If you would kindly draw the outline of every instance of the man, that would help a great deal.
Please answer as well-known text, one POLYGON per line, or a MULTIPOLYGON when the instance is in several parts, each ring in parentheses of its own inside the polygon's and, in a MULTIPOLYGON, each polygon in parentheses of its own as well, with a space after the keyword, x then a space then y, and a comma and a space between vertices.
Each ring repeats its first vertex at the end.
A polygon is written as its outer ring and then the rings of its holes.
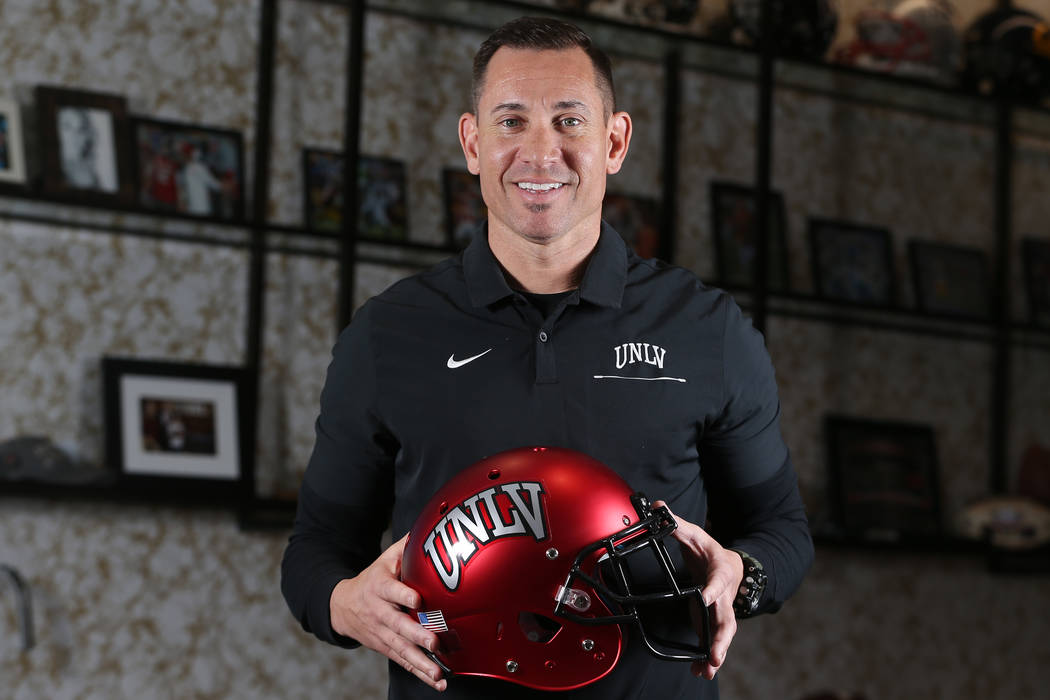
POLYGON ((717 698, 715 677, 737 628, 733 608, 747 560, 764 566, 766 586, 747 584, 758 612, 775 609, 796 589, 812 558, 812 545, 796 481, 778 426, 779 407, 772 369, 760 337, 725 293, 705 287, 687 271, 636 257, 600 218, 606 178, 620 169, 631 141, 630 115, 617 111, 609 61, 576 27, 554 20, 523 18, 501 27, 483 44, 474 61, 474 111, 459 118, 459 137, 470 171, 479 175, 489 218, 462 255, 397 284, 362 307, 335 346, 317 422, 317 442, 302 486, 296 525, 285 554, 282 587, 291 608, 306 630, 343 647, 361 643, 391 658, 390 697, 430 697, 433 688, 456 698, 534 697, 536 692, 504 682, 466 677, 445 678, 426 654, 439 640, 407 612, 421 605, 419 594, 397 579, 405 535, 430 495, 458 471, 487 455, 518 446, 545 444, 583 451, 618 471, 633 488, 666 502, 678 518, 684 564, 700 582, 712 617, 713 641, 709 663, 688 665, 656 660, 630 641, 615 669, 605 678, 566 695, 576 698, 717 698), (397 542, 380 555, 377 541, 389 522, 397 542), (708 512, 725 546, 703 531, 708 512))

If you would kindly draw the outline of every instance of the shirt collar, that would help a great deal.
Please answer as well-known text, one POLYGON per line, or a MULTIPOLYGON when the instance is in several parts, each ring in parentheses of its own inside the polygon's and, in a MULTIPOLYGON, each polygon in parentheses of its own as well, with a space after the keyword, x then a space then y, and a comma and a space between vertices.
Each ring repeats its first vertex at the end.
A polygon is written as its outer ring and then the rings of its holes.
MULTIPOLYGON (((596 305, 617 308, 621 305, 627 273, 627 247, 620 235, 603 221, 599 240, 585 270, 580 288, 580 298, 596 305)), ((471 303, 476 307, 487 306, 514 294, 505 279, 502 269, 488 245, 487 223, 483 223, 476 231, 472 240, 463 254, 464 273, 471 303)))

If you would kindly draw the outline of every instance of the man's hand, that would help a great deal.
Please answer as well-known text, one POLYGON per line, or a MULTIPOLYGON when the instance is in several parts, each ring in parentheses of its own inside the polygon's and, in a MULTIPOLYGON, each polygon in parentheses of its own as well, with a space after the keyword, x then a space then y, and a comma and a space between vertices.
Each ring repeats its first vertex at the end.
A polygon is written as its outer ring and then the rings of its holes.
POLYGON ((331 625, 337 633, 351 638, 391 659, 436 690, 444 691, 448 682, 441 678, 440 668, 424 654, 420 647, 433 651, 439 646, 437 636, 420 625, 416 619, 402 611, 401 606, 410 609, 417 609, 421 603, 419 594, 399 580, 402 553, 407 539, 407 535, 384 551, 378 559, 356 577, 340 581, 333 590, 330 601, 331 625))
MULTIPOLYGON (((710 657, 706 663, 694 662, 691 669, 694 675, 712 679, 724 661, 730 644, 737 630, 737 623, 733 608, 733 602, 743 578, 743 562, 739 554, 723 547, 699 526, 677 517, 672 514, 678 525, 672 536, 680 543, 685 562, 694 580, 705 582, 702 594, 705 603, 709 609, 712 635, 710 657)), ((667 504, 662 501, 655 501, 654 507, 667 504)))

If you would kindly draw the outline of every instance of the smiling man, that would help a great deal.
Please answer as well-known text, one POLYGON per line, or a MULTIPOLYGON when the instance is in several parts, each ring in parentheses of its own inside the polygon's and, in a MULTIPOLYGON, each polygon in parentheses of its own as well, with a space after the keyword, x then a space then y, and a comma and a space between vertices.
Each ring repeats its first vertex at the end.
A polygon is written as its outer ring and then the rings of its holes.
POLYGON ((475 112, 462 115, 458 133, 470 172, 480 175, 483 198, 489 210, 488 235, 490 248, 517 286, 533 293, 556 293, 578 286, 584 262, 598 243, 606 176, 618 172, 627 154, 632 124, 627 112, 614 112, 611 75, 601 79, 590 56, 580 47, 544 50, 503 47, 489 55, 487 68, 475 84, 475 112))
MULTIPOLYGON (((702 586, 711 621, 710 657, 690 665, 659 660, 628 629, 625 649, 609 674, 568 694, 572 698, 717 698, 715 675, 724 663, 740 617, 775 611, 796 590, 813 557, 812 543, 792 464, 779 429, 779 402, 770 360, 760 337, 726 293, 705 286, 689 271, 636 256, 600 217, 607 176, 621 170, 631 142, 630 115, 617 110, 610 61, 575 25, 543 18, 521 18, 498 28, 481 46, 473 64, 473 111, 459 118, 459 138, 469 170, 479 175, 489 217, 464 253, 395 285, 363 306, 337 342, 322 395, 315 447, 301 488, 297 518, 282 564, 282 588, 291 610, 306 630, 333 644, 372 648, 390 659, 390 698, 452 697, 513 699, 549 696, 505 681, 468 676, 446 677, 431 653, 455 637, 438 637, 442 624, 417 591, 399 579, 406 534, 432 494, 450 479, 485 456, 522 446, 547 445, 581 451, 615 470, 631 487, 663 502, 677 515, 675 565, 702 586), (396 543, 380 553, 380 536, 389 522, 396 543)), ((668 611, 645 621, 665 637, 697 646, 698 634, 682 611, 668 611)), ((479 575, 463 556, 452 568, 460 578, 479 575)), ((528 633, 513 620, 492 635, 528 633)), ((558 622, 548 620, 546 640, 558 622)), ((522 507, 540 508, 531 498, 522 507)))

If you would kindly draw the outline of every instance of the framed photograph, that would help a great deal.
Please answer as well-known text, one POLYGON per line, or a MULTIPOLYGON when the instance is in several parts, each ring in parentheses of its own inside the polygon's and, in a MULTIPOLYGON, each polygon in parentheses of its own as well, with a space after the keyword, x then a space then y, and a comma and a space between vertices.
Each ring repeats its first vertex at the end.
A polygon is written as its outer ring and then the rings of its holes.
POLYGON ((20 106, 16 101, 5 98, 0 98, 0 183, 25 184, 27 178, 26 174, 24 141, 22 132, 20 106))
POLYGON ((130 129, 125 100, 122 96, 37 85, 35 94, 42 162, 41 185, 45 194, 88 202, 95 202, 110 205, 133 205, 135 201, 130 129))
POLYGON ((446 237, 449 245, 458 249, 464 248, 469 244, 474 232, 487 218, 487 208, 482 197, 479 177, 464 169, 444 168, 442 174, 442 181, 446 228, 446 237))
POLYGON ((915 288, 916 302, 919 309, 929 313, 988 320, 991 308, 988 255, 980 249, 922 241, 912 239, 909 243, 909 256, 915 288))
POLYGON ((639 256, 645 258, 664 257, 660 229, 660 206, 658 200, 633 195, 612 193, 607 192, 604 198, 602 208, 602 218, 620 234, 639 256))
POLYGON ((242 135, 238 131, 145 118, 133 118, 132 123, 134 138, 135 179, 138 203, 146 209, 185 214, 191 216, 227 220, 240 220, 244 218, 244 159, 242 135))
POLYGON ((818 297, 876 306, 892 306, 895 300, 895 278, 890 236, 887 229, 824 219, 810 218, 809 227, 815 291, 818 297))
POLYGON ((937 458, 932 427, 908 423, 876 421, 852 417, 831 415, 826 418, 829 473, 838 527, 847 535, 874 541, 896 541, 910 539, 934 538, 942 534, 937 458))
MULTIPOLYGON (((364 155, 358 156, 358 196, 359 200, 358 237, 365 240, 392 242, 406 241, 408 237, 406 173, 404 163, 393 159, 364 155)), ((316 149, 303 149, 304 211, 307 230, 317 231, 340 232, 342 224, 343 196, 343 154, 339 152, 316 149)))
MULTIPOLYGON (((756 193, 753 188, 727 182, 712 182, 710 186, 711 210, 719 284, 729 287, 753 287, 757 237, 755 233, 756 193)), ((771 191, 767 240, 767 286, 770 291, 789 291, 789 282, 786 237, 786 218, 783 197, 779 192, 771 191)))
POLYGON ((1029 316, 1032 323, 1042 326, 1050 326, 1050 240, 1027 238, 1022 241, 1022 254, 1024 261, 1024 270, 1029 311, 1029 316))
POLYGON ((175 363, 111 357, 103 358, 103 372, 107 463, 118 472, 118 484, 138 490, 190 496, 196 500, 228 499, 245 493, 246 484, 250 484, 253 447, 249 442, 254 418, 251 408, 249 372, 241 367, 175 363))

